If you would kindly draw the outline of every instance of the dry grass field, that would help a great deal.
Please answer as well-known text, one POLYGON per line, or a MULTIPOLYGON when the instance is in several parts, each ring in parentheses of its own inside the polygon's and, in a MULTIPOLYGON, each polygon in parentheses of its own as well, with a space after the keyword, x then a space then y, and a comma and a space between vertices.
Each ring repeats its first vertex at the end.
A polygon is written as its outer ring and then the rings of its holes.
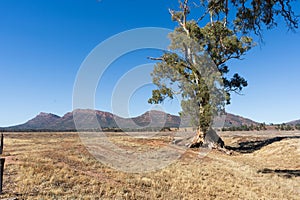
MULTIPOLYGON (((99 162, 86 150, 77 133, 5 133, 3 158, 6 157, 3 192, 0 199, 15 197, 19 199, 190 199, 300 199, 300 134, 295 132, 252 132, 236 133, 225 132, 221 134, 225 142, 234 151, 231 156, 213 149, 204 158, 200 158, 196 150, 187 150, 178 161, 160 170, 147 173, 127 173, 112 169, 99 162)), ((141 140, 115 136, 114 140, 123 145, 130 145, 141 146, 141 140)), ((170 141, 166 139, 159 142, 143 140, 143 146, 152 146, 170 141)))

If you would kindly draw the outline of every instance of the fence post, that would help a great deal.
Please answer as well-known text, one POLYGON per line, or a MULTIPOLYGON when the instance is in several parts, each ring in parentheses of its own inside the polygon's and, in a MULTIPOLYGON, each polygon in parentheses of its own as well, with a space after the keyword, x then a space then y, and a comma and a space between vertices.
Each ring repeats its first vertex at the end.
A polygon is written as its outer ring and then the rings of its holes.
MULTIPOLYGON (((5 158, 0 158, 0 194, 2 194, 3 179, 3 175, 4 169, 5 158)), ((0 144, 0 156, 3 152, 3 145, 4 147, 3 139, 4 135, 3 137, 3 133, 1 133, 0 144)))
POLYGON ((0 158, 0 171, 1 169, 0 174, 0 194, 2 194, 3 179, 3 175, 4 169, 5 158, 0 158))
POLYGON ((4 139, 3 133, 1 133, 0 144, 0 155, 2 155, 3 151, 3 144, 4 146, 3 141, 3 137, 4 139))

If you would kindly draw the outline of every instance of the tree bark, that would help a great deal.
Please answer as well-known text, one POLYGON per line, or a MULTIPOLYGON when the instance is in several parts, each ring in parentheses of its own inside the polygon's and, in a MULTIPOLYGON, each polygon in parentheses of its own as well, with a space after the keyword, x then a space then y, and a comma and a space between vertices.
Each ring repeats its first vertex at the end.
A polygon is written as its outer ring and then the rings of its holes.
POLYGON ((224 142, 213 129, 209 129, 207 132, 203 132, 199 129, 198 129, 195 136, 193 137, 192 141, 189 146, 191 148, 207 147, 212 148, 223 148, 224 146, 224 142))

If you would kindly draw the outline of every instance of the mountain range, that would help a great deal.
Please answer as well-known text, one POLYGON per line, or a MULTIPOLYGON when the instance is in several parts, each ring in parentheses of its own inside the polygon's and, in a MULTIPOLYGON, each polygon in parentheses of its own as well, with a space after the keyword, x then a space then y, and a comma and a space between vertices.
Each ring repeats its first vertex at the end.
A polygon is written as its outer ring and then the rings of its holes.
MULTIPOLYGON (((148 129, 170 127, 168 128, 186 127, 190 127, 189 121, 188 119, 180 118, 179 116, 173 115, 160 111, 154 110, 148 111, 141 115, 136 117, 130 118, 126 118, 120 117, 111 113, 97 110, 85 109, 78 109, 67 113, 61 117, 57 115, 50 113, 46 113, 42 112, 32 119, 23 124, 2 128, 0 128, 3 131, 63 131, 86 130, 96 130, 101 127, 102 130, 109 129, 129 129, 133 130, 148 129)), ((252 120, 235 115, 227 113, 225 118, 224 127, 247 125, 257 125, 258 123, 252 120)))
POLYGON ((295 120, 285 123, 291 125, 295 125, 300 124, 300 118, 299 120, 295 120))

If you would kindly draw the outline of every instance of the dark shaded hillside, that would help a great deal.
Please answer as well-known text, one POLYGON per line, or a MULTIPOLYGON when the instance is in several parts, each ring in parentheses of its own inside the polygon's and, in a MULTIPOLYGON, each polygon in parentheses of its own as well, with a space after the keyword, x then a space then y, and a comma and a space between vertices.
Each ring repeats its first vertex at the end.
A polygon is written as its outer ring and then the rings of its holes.
POLYGON ((236 115, 228 113, 226 115, 225 124, 224 122, 224 127, 239 127, 243 125, 245 125, 250 126, 251 124, 254 125, 258 125, 259 123, 254 121, 247 118, 246 118, 236 115))
POLYGON ((30 120, 23 124, 4 128, 1 129, 8 130, 37 130, 48 129, 51 127, 48 125, 54 124, 60 120, 62 118, 58 116, 50 113, 46 113, 42 112, 39 114, 34 118, 30 120))
POLYGON ((181 120, 179 116, 172 115, 164 112, 155 110, 150 110, 152 111, 147 111, 147 112, 137 117, 132 118, 132 121, 137 125, 142 127, 147 126, 166 127, 179 127, 181 122, 181 120))
POLYGON ((288 122, 285 124, 294 125, 300 124, 300 119, 298 120, 296 120, 288 122))
POLYGON ((59 127, 60 130, 66 129, 71 130, 69 129, 75 130, 76 128, 82 130, 93 129, 97 129, 101 128, 99 127, 100 125, 102 129, 108 127, 113 128, 117 127, 114 118, 116 116, 108 112, 86 109, 78 109, 64 115, 61 120, 55 123, 55 127, 59 127), (76 125, 75 127, 74 119, 75 118, 76 125))
POLYGON ((110 113, 101 111, 96 111, 88 109, 79 109, 67 113, 62 117, 48 113, 41 113, 34 118, 23 124, 15 126, 4 128, 4 130, 9 131, 43 131, 41 130, 50 131, 72 131, 76 130, 74 119, 74 115, 76 118, 76 123, 79 127, 79 129, 86 130, 99 129, 99 124, 103 128, 110 127, 108 128, 113 128, 117 127, 114 119, 114 115, 110 113))
MULTIPOLYGON (((127 129, 134 130, 169 127, 169 128, 186 127, 190 127, 189 120, 185 119, 180 119, 180 116, 173 115, 156 110, 148 111, 141 115, 136 117, 130 118, 123 118, 108 112, 101 111, 88 109, 78 109, 67 113, 62 117, 49 113, 41 113, 34 118, 25 123, 20 125, 3 128, 0 129, 3 131, 63 131, 86 130, 93 130, 106 129, 127 129)), ((258 123, 246 118, 231 114, 227 114, 224 126, 226 127, 246 125, 254 125, 258 124, 258 123)))

